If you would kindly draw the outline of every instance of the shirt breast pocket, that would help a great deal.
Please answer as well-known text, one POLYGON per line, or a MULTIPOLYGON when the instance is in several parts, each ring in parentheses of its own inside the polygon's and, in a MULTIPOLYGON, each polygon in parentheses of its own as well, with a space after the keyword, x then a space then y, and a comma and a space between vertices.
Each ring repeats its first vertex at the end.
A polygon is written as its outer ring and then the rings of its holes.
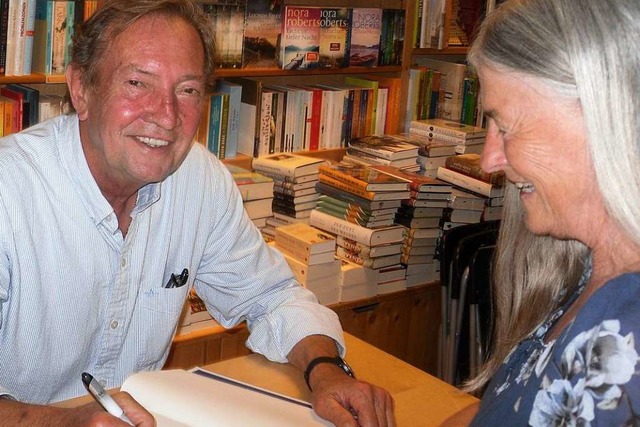
POLYGON ((137 366, 139 370, 157 369, 161 368, 168 354, 173 336, 184 307, 189 286, 183 286, 176 288, 160 288, 150 289, 143 293, 137 322, 136 326, 138 330, 138 355, 137 366))

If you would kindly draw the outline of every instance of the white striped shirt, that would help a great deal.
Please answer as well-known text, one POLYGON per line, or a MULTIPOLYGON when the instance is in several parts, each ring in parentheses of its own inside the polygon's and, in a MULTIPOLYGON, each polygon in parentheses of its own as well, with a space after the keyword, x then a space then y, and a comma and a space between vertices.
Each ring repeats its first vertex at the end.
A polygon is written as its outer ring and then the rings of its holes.
POLYGON ((81 372, 90 372, 107 387, 118 387, 131 372, 162 368, 189 288, 194 286, 216 320, 228 328, 246 319, 250 330, 249 348, 282 363, 295 343, 312 333, 333 337, 345 351, 338 317, 330 310, 316 304, 315 296, 298 285, 282 256, 268 247, 243 210, 241 197, 227 169, 201 145, 195 144, 181 167, 161 184, 150 184, 140 190, 126 239, 121 235, 114 210, 102 195, 89 170, 79 139, 77 116, 73 115, 59 117, 0 140, 0 394, 7 393, 24 402, 48 403, 86 394, 81 382, 81 372), (163 288, 172 273, 179 273, 186 267, 190 273, 188 286, 170 289, 163 288))

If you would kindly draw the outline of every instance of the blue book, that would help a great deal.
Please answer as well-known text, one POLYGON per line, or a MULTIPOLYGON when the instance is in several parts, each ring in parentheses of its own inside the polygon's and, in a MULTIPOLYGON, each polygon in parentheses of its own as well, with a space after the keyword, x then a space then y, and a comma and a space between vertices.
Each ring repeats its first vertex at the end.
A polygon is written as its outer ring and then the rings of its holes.
POLYGON ((211 97, 211 104, 209 122, 209 134, 207 142, 207 148, 217 156, 219 155, 220 141, 220 133, 222 120, 223 100, 222 94, 214 93, 211 97))
POLYGON ((227 134, 225 154, 225 158, 233 158, 237 156, 238 143, 240 123, 240 109, 242 90, 242 86, 238 84, 233 83, 223 80, 217 82, 216 90, 221 93, 225 93, 229 95, 228 121, 227 126, 227 134))

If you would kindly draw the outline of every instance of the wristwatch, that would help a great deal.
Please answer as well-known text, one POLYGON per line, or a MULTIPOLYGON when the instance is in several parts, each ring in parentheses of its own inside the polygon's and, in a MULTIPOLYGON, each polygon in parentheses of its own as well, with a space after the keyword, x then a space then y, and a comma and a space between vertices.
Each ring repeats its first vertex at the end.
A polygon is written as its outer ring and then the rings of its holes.
POLYGON ((304 373, 304 378, 308 387, 312 392, 312 389, 309 382, 309 378, 312 371, 318 364, 324 363, 328 363, 333 364, 339 367, 349 376, 355 379, 355 373, 342 357, 330 357, 324 356, 322 357, 318 357, 312 360, 308 365, 304 373))

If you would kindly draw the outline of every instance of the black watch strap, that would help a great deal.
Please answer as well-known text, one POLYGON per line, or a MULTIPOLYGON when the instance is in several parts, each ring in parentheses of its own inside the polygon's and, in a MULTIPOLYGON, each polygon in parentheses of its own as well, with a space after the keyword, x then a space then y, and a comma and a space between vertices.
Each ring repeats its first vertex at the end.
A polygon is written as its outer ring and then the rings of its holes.
POLYGON ((309 381, 310 375, 313 369, 319 364, 324 363, 328 363, 333 364, 339 367, 350 377, 355 378, 355 374, 349 365, 340 357, 332 357, 325 356, 321 357, 318 357, 312 360, 308 365, 304 373, 304 378, 308 388, 312 391, 309 381))

